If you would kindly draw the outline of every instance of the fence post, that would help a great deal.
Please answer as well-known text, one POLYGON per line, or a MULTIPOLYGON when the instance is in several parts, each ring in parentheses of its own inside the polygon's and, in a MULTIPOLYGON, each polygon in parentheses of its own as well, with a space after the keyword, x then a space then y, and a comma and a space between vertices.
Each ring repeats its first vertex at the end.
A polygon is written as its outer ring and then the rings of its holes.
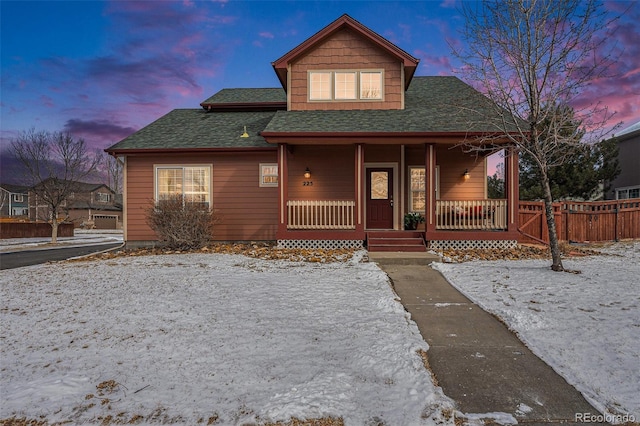
POLYGON ((615 211, 614 230, 614 239, 617 243, 619 240, 618 228, 619 212, 619 202, 616 202, 615 207, 615 211))

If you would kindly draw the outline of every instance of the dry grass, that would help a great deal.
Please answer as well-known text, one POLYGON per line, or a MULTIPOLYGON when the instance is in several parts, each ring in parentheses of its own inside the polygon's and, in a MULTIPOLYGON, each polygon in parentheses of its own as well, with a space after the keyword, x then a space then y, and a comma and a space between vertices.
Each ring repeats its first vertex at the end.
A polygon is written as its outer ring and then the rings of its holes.
MULTIPOLYGON (((445 261, 455 263, 478 260, 512 260, 535 259, 551 259, 550 249, 546 246, 538 245, 523 244, 511 249, 480 249, 458 250, 443 250, 439 252, 445 261)), ((576 246, 562 242, 560 247, 563 257, 580 257, 602 254, 596 249, 601 246, 576 246)))
POLYGON ((417 352, 418 354, 421 358, 424 366, 430 373, 432 382, 434 386, 439 387, 439 383, 433 371, 430 366, 430 363, 429 363, 427 351, 423 350, 424 349, 419 349, 417 352))
MULTIPOLYGON (((344 422, 342 418, 327 417, 316 419, 301 419, 293 418, 287 422, 267 423, 261 423, 260 426, 344 426, 344 422)), ((54 426, 68 424, 71 422, 49 424, 47 420, 41 420, 13 417, 6 419, 0 419, 0 426, 54 426)), ((134 416, 130 419, 122 418, 122 416, 107 416, 99 419, 99 424, 104 425, 115 425, 138 424, 146 420, 141 416, 134 416)), ((206 425, 216 425, 218 417, 214 416, 206 420, 206 425)), ((198 423, 204 423, 204 418, 198 423)))
POLYGON ((260 426, 344 426, 344 422, 342 418, 325 417, 327 418, 313 419, 306 419, 302 420, 294 418, 285 423, 281 422, 273 423, 265 423, 260 426))
POLYGON ((320 263, 339 262, 350 260, 356 250, 350 249, 280 249, 269 243, 227 244, 220 243, 210 245, 201 249, 189 250, 175 250, 159 248, 150 248, 130 250, 118 250, 90 256, 79 259, 69 260, 74 262, 92 260, 99 260, 133 256, 164 255, 193 253, 206 254, 237 254, 267 260, 283 260, 320 263))

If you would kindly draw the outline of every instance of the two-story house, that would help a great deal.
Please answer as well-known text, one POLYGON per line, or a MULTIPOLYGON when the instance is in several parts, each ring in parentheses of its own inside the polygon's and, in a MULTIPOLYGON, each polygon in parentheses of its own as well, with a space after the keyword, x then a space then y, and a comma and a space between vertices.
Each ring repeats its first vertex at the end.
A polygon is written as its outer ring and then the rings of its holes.
POLYGON ((606 199, 625 199, 640 198, 640 169, 638 166, 638 158, 640 158, 640 121, 624 129, 615 136, 618 147, 618 160, 620 167, 620 173, 611 183, 611 189, 606 195, 606 199))
MULTIPOLYGON (((73 191, 61 207, 58 218, 74 223, 75 227, 102 229, 120 229, 122 221, 122 204, 116 193, 105 184, 73 182, 73 191)), ((39 199, 37 185, 30 189, 29 218, 34 221, 47 220, 51 217, 48 204, 39 199)))
POLYGON ((224 89, 202 102, 199 109, 176 109, 106 150, 111 154, 124 159, 124 238, 129 246, 154 244, 157 238, 145 221, 145 209, 151 202, 175 193, 212 206, 221 218, 213 237, 222 241, 278 240, 280 247, 362 247, 364 243, 370 250, 425 250, 425 246, 484 247, 510 246, 516 244, 518 221, 518 173, 517 154, 505 158, 506 199, 487 199, 486 158, 468 152, 460 144, 497 131, 485 118, 496 110, 487 98, 456 77, 416 77, 419 60, 349 16, 345 14, 272 63, 281 88, 224 89), (404 231, 404 215, 413 211, 425 216, 424 230, 404 231))
POLYGON ((28 217, 28 187, 10 184, 0 184, 0 217, 28 217))

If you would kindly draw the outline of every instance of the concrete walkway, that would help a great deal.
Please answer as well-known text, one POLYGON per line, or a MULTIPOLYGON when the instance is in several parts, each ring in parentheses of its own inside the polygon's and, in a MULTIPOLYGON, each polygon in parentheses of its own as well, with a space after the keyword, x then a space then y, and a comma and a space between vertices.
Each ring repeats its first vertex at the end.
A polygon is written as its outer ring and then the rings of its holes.
POLYGON ((456 401, 458 409, 463 413, 508 413, 517 419, 519 423, 529 425, 557 423, 575 425, 576 413, 600 414, 583 398, 580 393, 523 345, 519 339, 500 321, 477 306, 450 285, 439 272, 427 266, 427 260, 423 258, 400 262, 401 255, 370 255, 370 260, 377 262, 389 276, 401 301, 416 323, 425 341, 429 344, 428 359, 434 375, 446 395, 456 401))

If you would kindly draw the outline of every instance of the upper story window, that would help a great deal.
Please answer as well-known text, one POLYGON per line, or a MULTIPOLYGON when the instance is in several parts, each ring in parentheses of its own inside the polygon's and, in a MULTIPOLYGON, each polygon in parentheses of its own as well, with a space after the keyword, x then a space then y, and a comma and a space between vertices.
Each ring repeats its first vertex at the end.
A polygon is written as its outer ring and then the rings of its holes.
POLYGON ((96 193, 95 196, 96 202, 98 202, 107 203, 111 201, 111 194, 107 193, 96 193))
POLYGON ((22 194, 13 194, 13 201, 16 202, 24 202, 24 198, 22 194))
POLYGON ((309 80, 310 84, 309 91, 309 96, 310 100, 331 100, 331 80, 332 72, 311 72, 309 75, 309 80))
POLYGON ((334 74, 335 82, 334 99, 339 100, 353 100, 357 99, 356 94, 356 88, 357 90, 356 82, 356 78, 357 74, 354 72, 335 72, 334 74))
POLYGON ((381 100, 383 96, 383 72, 374 70, 360 71, 341 70, 339 71, 309 71, 309 100, 312 101, 377 100, 381 100))
POLYGON ((360 99, 382 99, 382 72, 360 72, 360 99))

